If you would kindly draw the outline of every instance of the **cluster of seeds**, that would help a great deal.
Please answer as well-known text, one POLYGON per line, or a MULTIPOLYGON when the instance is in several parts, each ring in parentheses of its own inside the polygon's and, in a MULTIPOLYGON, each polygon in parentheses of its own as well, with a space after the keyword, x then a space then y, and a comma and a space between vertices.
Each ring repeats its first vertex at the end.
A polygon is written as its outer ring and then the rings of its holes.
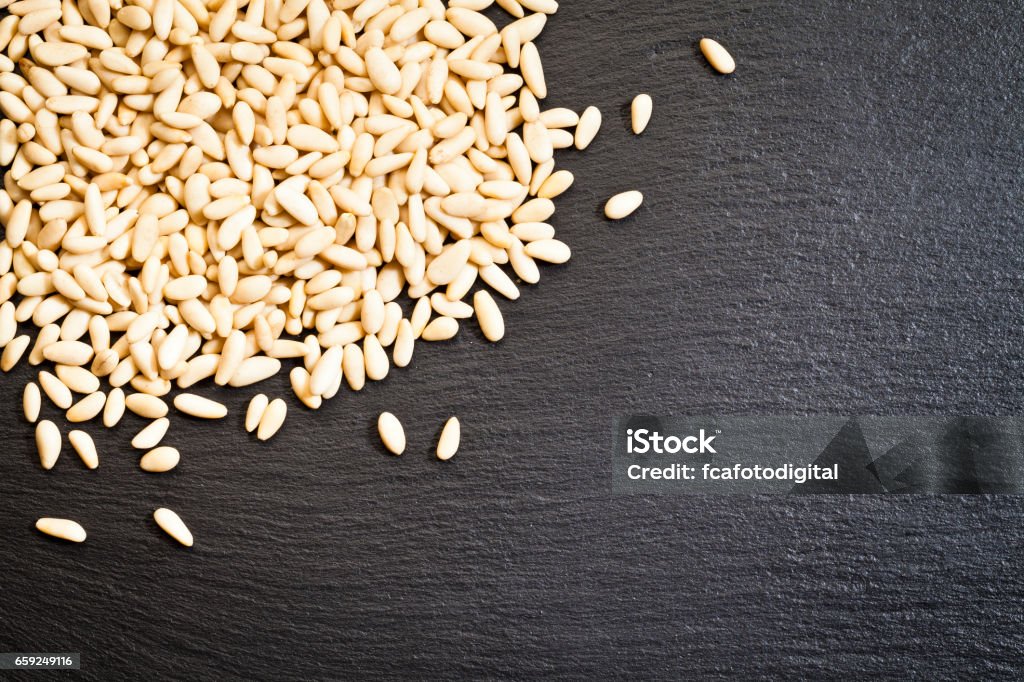
MULTIPOLYGON (((289 360, 291 389, 304 405, 315 410, 346 386, 354 392, 410 363, 416 343, 451 340, 472 317, 486 339, 497 343, 506 333, 501 309, 491 292, 509 301, 540 278, 538 263, 564 264, 572 255, 549 222, 556 198, 574 184, 571 172, 555 169, 555 150, 590 145, 602 124, 599 110, 542 109, 548 86, 535 40, 558 5, 552 0, 241 0, 0 0, 9 12, 0 25, 0 163, 8 166, 0 193, 0 220, 7 228, 0 252, 0 368, 8 372, 25 355, 31 365, 52 364, 24 389, 24 416, 33 423, 42 467, 52 469, 62 449, 57 424, 39 418, 44 394, 74 424, 101 418, 105 427, 117 425, 126 409, 151 421, 132 439, 145 472, 169 472, 181 460, 177 449, 160 445, 170 426, 166 395, 210 379, 219 386, 246 387, 275 376, 289 360), (502 29, 481 12, 494 3, 512 16, 502 29), (18 327, 31 322, 35 338, 18 327)), ((244 426, 264 441, 280 430, 288 410, 283 400, 257 395, 249 405, 244 426)), ((225 405, 184 392, 170 401, 180 413, 204 419, 224 418, 225 405)), ((68 440, 89 469, 100 460, 89 434, 75 430, 68 440)), ((173 511, 157 510, 155 521, 186 546, 192 537, 173 511)), ((70 539, 86 537, 66 521, 42 519, 39 530, 70 539)), ((458 446, 458 420, 446 426, 437 455, 447 460, 458 446)), ((609 216, 624 217, 641 203, 619 197, 609 202, 609 216)), ((634 127, 647 126, 650 98, 634 106, 634 127)), ((393 427, 381 431, 390 450, 399 446, 393 427)))

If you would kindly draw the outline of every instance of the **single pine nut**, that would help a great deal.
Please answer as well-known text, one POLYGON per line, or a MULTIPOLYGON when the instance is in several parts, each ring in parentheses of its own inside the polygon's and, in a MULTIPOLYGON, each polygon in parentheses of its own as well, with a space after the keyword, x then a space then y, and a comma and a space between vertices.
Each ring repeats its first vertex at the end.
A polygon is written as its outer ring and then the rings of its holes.
POLYGON ((724 74, 730 74, 734 72, 736 67, 735 61, 729 53, 721 44, 714 40, 709 38, 703 38, 700 42, 700 47, 702 52, 709 63, 717 72, 724 74))
POLYGON ((395 455, 402 455, 406 446, 406 439, 403 427, 395 415, 388 412, 383 412, 378 419, 378 430, 381 440, 388 451, 395 455))
POLYGON ((131 442, 133 448, 144 450, 148 450, 156 447, 162 440, 169 428, 170 421, 166 418, 158 418, 145 427, 137 433, 131 442))
POLYGON ((245 417, 245 430, 250 433, 256 430, 265 411, 269 404, 269 398, 264 394, 257 394, 250 400, 245 417))
POLYGON ((69 432, 68 437, 70 443, 81 459, 84 464, 90 469, 96 469, 99 464, 98 456, 94 442, 87 432, 79 430, 74 430, 69 432))
POLYGON ((639 135, 644 132, 650 122, 653 110, 653 102, 651 97, 647 94, 641 94, 636 96, 632 102, 631 109, 632 129, 635 134, 639 135))
POLYGON ((498 342, 504 337, 505 329, 503 317, 499 308, 493 298, 488 292, 481 290, 474 295, 474 308, 481 330, 486 338, 492 342, 498 342))
POLYGON ((259 440, 264 441, 268 440, 276 434, 284 423, 287 412, 287 405, 282 399, 275 399, 268 404, 259 421, 257 436, 259 440))
POLYGON ((178 464, 180 460, 180 455, 177 449, 167 446, 161 446, 147 452, 140 460, 140 467, 145 471, 152 473, 162 473, 167 472, 175 468, 178 464))
POLYGON ((23 393, 23 409, 26 422, 35 423, 38 419, 41 408, 41 396, 39 388, 37 384, 33 382, 29 382, 25 386, 23 393))
POLYGON ((35 437, 41 465, 44 469, 48 470, 52 469, 60 455, 62 445, 61 434, 56 424, 48 420, 42 420, 37 424, 35 437))
POLYGON ((204 419, 219 419, 225 417, 228 411, 226 406, 215 401, 193 394, 183 393, 175 397, 173 401, 175 407, 180 411, 191 416, 204 419))
POLYGON ((461 435, 461 429, 459 420, 455 417, 451 417, 446 423, 442 430, 437 447, 436 453, 439 460, 446 461, 452 458, 456 453, 459 446, 461 435))
POLYGON ((643 201, 643 194, 638 191, 628 191, 614 196, 608 201, 605 207, 605 213, 608 218, 612 220, 619 220, 629 216, 639 208, 643 201))
POLYGON ((125 397, 125 404, 128 410, 141 417, 148 419, 156 419, 164 417, 168 414, 169 409, 166 403, 159 397, 142 393, 135 393, 125 397))
POLYGON ((154 511, 153 518, 160 528, 185 547, 192 547, 194 543, 193 535, 178 515, 170 509, 160 508, 154 511))
POLYGON ((80 524, 72 520, 46 517, 37 520, 35 525, 36 529, 43 533, 54 537, 72 542, 79 543, 84 542, 87 536, 86 532, 80 524))

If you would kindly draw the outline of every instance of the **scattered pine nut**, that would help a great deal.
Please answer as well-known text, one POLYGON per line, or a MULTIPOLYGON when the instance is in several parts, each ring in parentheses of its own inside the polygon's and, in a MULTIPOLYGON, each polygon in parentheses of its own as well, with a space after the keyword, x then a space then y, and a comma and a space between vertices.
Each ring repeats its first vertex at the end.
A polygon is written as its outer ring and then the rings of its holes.
POLYGON ((35 525, 36 529, 45 534, 71 542, 79 543, 84 542, 87 536, 86 532, 80 524, 72 520, 46 517, 37 520, 35 525))
POLYGON ((702 52, 709 63, 715 70, 722 74, 730 74, 734 72, 736 67, 735 61, 729 53, 721 44, 714 40, 709 38, 703 38, 700 42, 700 47, 702 52))
POLYGON ((25 386, 23 393, 23 408, 25 419, 31 423, 35 423, 38 419, 41 408, 41 396, 39 388, 37 384, 33 382, 28 382, 25 386))
POLYGON ((99 465, 98 456, 95 445, 90 435, 86 432, 79 430, 71 430, 68 435, 69 442, 78 454, 84 464, 90 469, 96 469, 99 465))
POLYGON ((636 96, 632 102, 631 109, 631 115, 632 129, 635 135, 641 135, 647 127, 651 119, 653 110, 653 102, 651 97, 647 94, 641 94, 636 96))
POLYGON ((57 426, 52 421, 46 420, 42 420, 37 424, 35 437, 41 465, 44 469, 49 470, 53 468, 57 461, 61 451, 62 443, 61 434, 57 426))
POLYGON ((193 535, 178 515, 170 509, 160 508, 154 511, 153 518, 160 528, 185 547, 192 547, 194 543, 193 535))
POLYGON ((387 450, 395 455, 402 455, 406 446, 406 439, 403 427, 395 415, 388 412, 383 412, 378 419, 378 431, 382 441, 387 450))
POLYGON ((642 203, 644 198, 642 193, 638 191, 627 191, 614 196, 608 201, 605 207, 605 211, 606 217, 612 220, 619 220, 627 217, 637 210, 642 203))
POLYGON ((137 449, 148 450, 157 446, 162 440, 169 428, 170 423, 167 418, 160 418, 155 420, 138 432, 131 442, 132 447, 137 449))
POLYGON ((451 417, 446 423, 441 433, 436 452, 438 459, 446 461, 452 458, 456 453, 459 446, 461 435, 461 429, 459 420, 455 417, 451 417))
POLYGON ((146 453, 140 460, 140 467, 145 471, 152 473, 162 473, 167 472, 175 468, 178 464, 180 460, 180 454, 177 449, 167 446, 160 446, 146 453))

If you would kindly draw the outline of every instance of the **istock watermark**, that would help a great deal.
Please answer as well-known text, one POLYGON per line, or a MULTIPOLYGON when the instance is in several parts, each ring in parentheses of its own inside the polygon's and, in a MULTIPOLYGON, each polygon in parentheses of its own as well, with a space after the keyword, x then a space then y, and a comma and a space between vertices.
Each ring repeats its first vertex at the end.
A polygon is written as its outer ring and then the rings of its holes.
POLYGON ((613 490, 618 493, 779 494, 1024 494, 1024 418, 1008 417, 653 417, 635 416, 616 419, 612 463, 613 490))

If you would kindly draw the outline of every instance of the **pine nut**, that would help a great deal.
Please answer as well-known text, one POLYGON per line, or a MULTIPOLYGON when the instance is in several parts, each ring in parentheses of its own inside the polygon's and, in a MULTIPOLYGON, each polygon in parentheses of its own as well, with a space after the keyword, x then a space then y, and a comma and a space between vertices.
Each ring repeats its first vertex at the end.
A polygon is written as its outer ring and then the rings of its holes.
POLYGON ((714 40, 709 38, 703 38, 700 42, 700 47, 702 52, 709 63, 717 72, 724 74, 730 74, 734 72, 736 67, 735 61, 729 53, 721 44, 714 40))
POLYGON ((271 438, 279 431, 285 420, 287 412, 287 405, 282 399, 275 399, 269 403, 259 419, 257 437, 260 441, 265 441, 271 438))
POLYGON ((41 408, 41 396, 39 388, 37 384, 33 382, 28 382, 25 386, 23 393, 23 409, 26 422, 35 423, 38 419, 41 408))
POLYGON ((48 420, 42 420, 37 424, 35 437, 41 465, 46 470, 52 469, 60 455, 61 447, 61 435, 57 426, 52 422, 48 420))
POLYGON ((146 450, 154 448, 161 442, 167 431, 170 424, 168 419, 163 417, 155 420, 138 432, 131 442, 132 447, 137 449, 146 450))
POLYGON ((269 398, 264 394, 257 394, 250 400, 245 417, 245 430, 250 433, 256 430, 260 423, 262 417, 269 404, 269 398))
POLYGON ((170 509, 160 508, 154 511, 153 517, 158 526, 182 545, 186 547, 192 547, 194 544, 194 539, 192 534, 178 515, 170 509))
POLYGON ((64 519, 45 517, 37 520, 35 526, 37 530, 47 535, 71 542, 79 543, 84 542, 87 536, 86 532, 82 526, 75 521, 64 519))
POLYGON ((175 468, 178 464, 180 460, 180 454, 175 448, 167 446, 161 446, 147 452, 140 460, 140 466, 144 471, 152 473, 165 473, 175 468))
POLYGON ((631 115, 632 129, 635 134, 640 135, 647 127, 651 119, 653 108, 653 102, 651 97, 646 94, 641 94, 636 96, 632 102, 631 109, 631 115))
POLYGON ((96 469, 99 465, 99 460, 95 445, 88 433, 80 430, 71 430, 68 435, 69 442, 77 453, 88 469, 96 469))
POLYGON ((643 201, 643 194, 637 191, 629 191, 614 196, 608 201, 605 207, 605 213, 608 218, 612 220, 619 220, 627 217, 637 210, 643 201))
POLYGON ((388 412, 383 412, 378 419, 378 431, 382 442, 389 452, 395 455, 402 455, 406 446, 406 439, 403 427, 395 415, 388 412))
POLYGON ((456 453, 459 446, 461 435, 461 428, 459 420, 455 417, 451 417, 446 423, 442 430, 438 443, 436 453, 439 460, 446 461, 452 458, 456 453))
POLYGON ((226 406, 215 401, 193 394, 183 393, 175 397, 173 401, 175 408, 184 413, 198 418, 207 419, 219 419, 225 417, 228 411, 226 406))

